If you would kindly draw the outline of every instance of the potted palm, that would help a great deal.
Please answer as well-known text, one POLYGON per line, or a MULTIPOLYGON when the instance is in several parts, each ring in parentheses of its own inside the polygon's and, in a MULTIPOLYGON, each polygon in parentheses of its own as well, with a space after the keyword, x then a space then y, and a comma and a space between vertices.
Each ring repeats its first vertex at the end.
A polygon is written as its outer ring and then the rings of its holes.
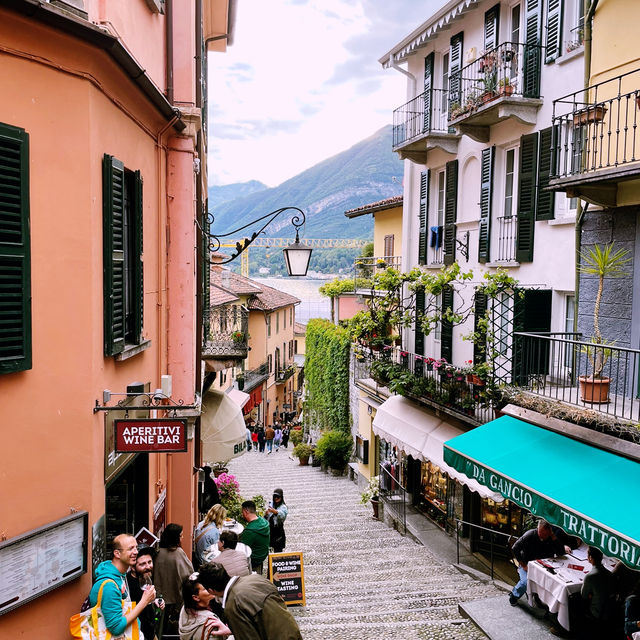
POLYGON ((373 519, 379 519, 379 502, 380 480, 380 476, 378 475, 371 478, 365 490, 361 493, 360 504, 366 504, 367 502, 371 502, 373 510, 373 519))
POLYGON ((610 378, 603 375, 604 367, 612 352, 610 347, 614 344, 606 340, 602 337, 599 320, 599 316, 605 281, 605 278, 618 278, 629 275, 625 268, 631 260, 626 249, 616 249, 613 242, 607 245, 595 245, 589 249, 581 252, 581 263, 579 270, 582 274, 596 276, 598 280, 598 287, 594 303, 593 316, 594 333, 590 344, 583 347, 582 351, 587 355, 592 367, 592 374, 588 376, 579 376, 579 380, 582 400, 590 403, 605 403, 609 401, 609 394, 610 378))

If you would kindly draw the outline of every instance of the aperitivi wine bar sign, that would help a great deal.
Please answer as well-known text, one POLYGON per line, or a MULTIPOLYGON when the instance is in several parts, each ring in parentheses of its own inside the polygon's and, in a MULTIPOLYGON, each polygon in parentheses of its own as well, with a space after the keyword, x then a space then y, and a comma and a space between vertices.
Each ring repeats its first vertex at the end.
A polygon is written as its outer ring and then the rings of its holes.
POLYGON ((187 452, 187 419, 161 419, 123 419, 114 421, 115 435, 115 451, 119 453, 128 452, 146 452, 150 453, 157 452, 187 452))

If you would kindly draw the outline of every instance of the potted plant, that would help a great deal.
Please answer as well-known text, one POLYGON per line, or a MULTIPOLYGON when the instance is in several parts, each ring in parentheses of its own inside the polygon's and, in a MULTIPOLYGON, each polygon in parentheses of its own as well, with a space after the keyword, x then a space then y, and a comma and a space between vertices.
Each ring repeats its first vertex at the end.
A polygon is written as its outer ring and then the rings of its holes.
POLYGON ((376 475, 370 479, 366 489, 361 494, 360 503, 365 504, 371 502, 373 510, 373 519, 379 519, 379 506, 380 476, 376 475))
POLYGON ((237 330, 232 333, 232 339, 235 345, 236 344, 241 344, 245 342, 246 340, 245 333, 241 331, 237 330))
POLYGON ((324 433, 318 440, 316 444, 316 453, 320 458, 322 463, 330 467, 334 475, 343 475, 346 466, 351 456, 353 448, 353 439, 351 435, 337 430, 332 430, 324 433))
POLYGON ((483 90, 481 97, 483 103, 487 102, 494 99, 497 95, 496 91, 498 86, 497 73, 493 68, 485 72, 482 82, 483 90))
POLYGON ((514 86, 509 78, 505 77, 499 79, 498 86, 498 91, 500 96, 511 96, 514 90, 514 86))
POLYGON ((241 372, 236 376, 236 380, 238 388, 241 392, 244 388, 245 380, 244 375, 245 374, 241 372))
POLYGON ((601 122, 604 118, 608 110, 607 106, 603 104, 593 104, 573 112, 573 123, 576 127, 585 125, 589 123, 601 122))
POLYGON ((503 65, 507 65, 512 63, 515 60, 517 53, 515 50, 508 48, 501 50, 501 58, 503 65))
POLYGON ((298 457, 300 466, 304 466, 308 465, 309 459, 313 451, 312 446, 306 443, 300 442, 296 444, 293 450, 293 456, 298 457))
POLYGON ((594 303, 593 316, 594 333, 590 344, 582 347, 592 366, 592 375, 579 377, 582 401, 592 403, 604 403, 608 402, 610 378, 603 376, 604 367, 611 354, 611 349, 606 347, 614 344, 603 339, 600 329, 599 316, 604 287, 605 278, 618 278, 629 275, 625 268, 631 260, 628 249, 615 249, 614 243, 602 246, 597 244, 588 250, 582 250, 581 255, 581 263, 579 270, 582 274, 598 276, 598 287, 594 303))

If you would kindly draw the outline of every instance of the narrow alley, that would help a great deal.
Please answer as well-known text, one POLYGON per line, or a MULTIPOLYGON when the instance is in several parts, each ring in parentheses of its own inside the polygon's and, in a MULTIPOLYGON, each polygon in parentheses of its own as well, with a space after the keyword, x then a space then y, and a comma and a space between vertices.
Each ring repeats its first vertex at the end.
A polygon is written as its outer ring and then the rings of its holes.
POLYGON ((292 607, 305 640, 429 639, 468 640, 486 637, 473 624, 461 616, 458 610, 459 602, 489 597, 500 593, 491 585, 478 582, 437 559, 429 550, 374 519, 370 505, 360 505, 358 487, 346 477, 334 477, 310 466, 299 466, 297 460, 290 457, 290 450, 281 449, 271 455, 249 452, 229 463, 229 471, 237 476, 241 493, 245 498, 260 493, 269 499, 274 488, 281 486, 290 512, 286 523, 287 551, 303 551, 306 594, 306 607, 292 607))

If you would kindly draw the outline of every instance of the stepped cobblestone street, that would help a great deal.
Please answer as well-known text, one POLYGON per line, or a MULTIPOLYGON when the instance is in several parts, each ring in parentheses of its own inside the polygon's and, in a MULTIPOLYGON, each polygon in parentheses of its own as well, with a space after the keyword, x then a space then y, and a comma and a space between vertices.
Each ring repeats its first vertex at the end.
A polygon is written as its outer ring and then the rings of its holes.
POLYGON ((494 596, 500 593, 493 585, 479 582, 441 561, 427 548, 372 518, 372 506, 359 504, 359 487, 346 477, 335 477, 310 466, 300 466, 287 449, 267 455, 250 451, 229 463, 229 471, 237 476, 242 496, 246 499, 258 493, 269 499, 274 488, 282 486, 289 513, 286 523, 287 551, 303 551, 304 557, 306 607, 291 607, 305 640, 368 640, 421 639, 474 640, 486 637, 474 624, 462 617, 458 610, 459 602, 494 596))

